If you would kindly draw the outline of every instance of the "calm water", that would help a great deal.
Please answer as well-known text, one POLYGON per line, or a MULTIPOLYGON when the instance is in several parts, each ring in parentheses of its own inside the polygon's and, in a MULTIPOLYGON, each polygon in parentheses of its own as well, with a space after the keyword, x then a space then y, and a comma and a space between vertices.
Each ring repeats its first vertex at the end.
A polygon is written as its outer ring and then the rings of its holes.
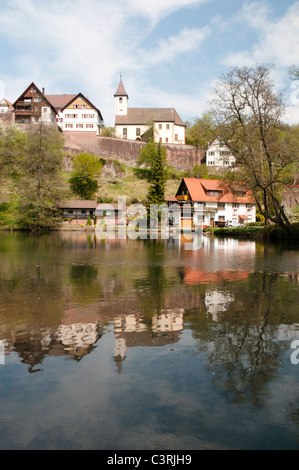
POLYGON ((106 449, 110 450, 273 449, 299 449, 299 366, 291 361, 293 340, 299 339, 299 250, 236 240, 214 240, 204 236, 202 249, 187 250, 183 240, 147 241, 99 241, 92 235, 66 232, 42 236, 18 234, 0 234, 0 343, 5 352, 0 369, 0 449, 106 449))

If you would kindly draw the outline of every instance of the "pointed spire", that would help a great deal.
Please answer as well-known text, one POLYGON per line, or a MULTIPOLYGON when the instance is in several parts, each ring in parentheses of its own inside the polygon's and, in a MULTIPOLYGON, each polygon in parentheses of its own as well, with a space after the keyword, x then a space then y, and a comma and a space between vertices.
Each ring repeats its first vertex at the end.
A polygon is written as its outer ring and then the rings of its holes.
POLYGON ((122 75, 120 75, 120 82, 117 90, 115 94, 114 93, 114 97, 121 96, 126 96, 128 99, 128 96, 125 90, 122 80, 122 75))

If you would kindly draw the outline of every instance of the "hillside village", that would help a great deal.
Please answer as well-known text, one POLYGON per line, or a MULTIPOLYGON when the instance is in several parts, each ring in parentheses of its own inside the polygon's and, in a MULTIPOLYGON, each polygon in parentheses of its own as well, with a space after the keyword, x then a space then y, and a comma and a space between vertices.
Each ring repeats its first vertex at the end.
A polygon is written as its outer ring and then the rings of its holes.
MULTIPOLYGON (((0 120, 8 126, 13 125, 23 129, 40 122, 58 129, 64 140, 64 149, 67 155, 65 167, 66 174, 71 170, 73 157, 82 151, 99 156, 104 163, 100 201, 112 202, 117 213, 117 195, 129 196, 129 203, 145 201, 148 184, 145 179, 141 182, 139 193, 134 171, 137 165, 140 152, 146 144, 150 131, 155 142, 162 144, 166 151, 167 162, 173 169, 173 173, 166 186, 165 202, 169 207, 176 202, 183 212, 185 205, 191 205, 192 215, 182 216, 180 227, 190 229, 199 224, 208 227, 243 226, 256 223, 257 209, 253 194, 241 187, 225 188, 217 175, 228 169, 235 171, 235 158, 219 138, 213 138, 206 148, 186 144, 186 125, 174 108, 130 108, 128 95, 121 77, 114 96, 115 114, 115 129, 107 135, 104 118, 98 106, 81 93, 65 94, 47 94, 45 88, 39 89, 34 82, 28 86, 14 103, 5 98, 0 101, 0 120), (203 164, 207 171, 203 177, 194 173, 194 168, 199 168, 203 164), (132 183, 133 193, 129 187, 129 182, 132 183)), ((103 217, 107 212, 96 213, 99 200, 80 200, 72 198, 60 203, 64 220, 72 225, 85 226, 88 219, 94 223, 96 215, 103 217)), ((291 209, 298 207, 299 195, 299 185, 295 182, 294 186, 289 188, 285 195, 285 205, 291 209)))

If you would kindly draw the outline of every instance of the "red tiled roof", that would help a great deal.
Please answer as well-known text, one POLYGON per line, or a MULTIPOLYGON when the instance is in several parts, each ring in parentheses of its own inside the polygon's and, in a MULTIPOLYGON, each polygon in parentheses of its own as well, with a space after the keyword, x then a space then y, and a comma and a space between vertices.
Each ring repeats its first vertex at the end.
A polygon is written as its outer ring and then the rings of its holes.
POLYGON ((13 106, 11 102, 4 98, 4 99, 1 100, 0 104, 3 106, 7 105, 8 109, 13 109, 13 106))
POLYGON ((129 108, 127 114, 122 116, 116 116, 115 120, 115 124, 128 124, 136 125, 141 124, 147 125, 151 122, 173 122, 177 125, 186 126, 174 108, 129 108))
POLYGON ((60 95, 45 95, 48 100, 56 110, 62 108, 67 105, 70 101, 76 97, 76 94, 62 94, 60 95))
POLYGON ((219 202, 242 203, 254 203, 255 201, 251 192, 242 188, 242 186, 239 182, 239 187, 233 188, 245 191, 245 196, 238 196, 232 189, 229 183, 221 180, 204 179, 190 178, 184 178, 183 180, 185 183, 189 192, 190 197, 193 202, 219 202), (206 191, 221 191, 221 195, 208 195, 206 191))

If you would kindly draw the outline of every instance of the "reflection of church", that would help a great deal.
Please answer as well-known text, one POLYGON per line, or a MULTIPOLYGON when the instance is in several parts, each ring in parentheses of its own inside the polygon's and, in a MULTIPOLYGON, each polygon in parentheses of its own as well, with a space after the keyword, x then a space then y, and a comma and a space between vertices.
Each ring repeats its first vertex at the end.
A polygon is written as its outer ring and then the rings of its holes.
POLYGON ((149 319, 137 314, 115 317, 114 322, 114 328, 115 342, 113 356, 119 370, 121 369, 121 363, 126 357, 127 348, 134 347, 159 347, 178 342, 180 338, 179 334, 183 329, 183 319, 184 309, 165 310, 159 315, 155 315, 149 319))
MULTIPOLYGON (((101 323, 96 321, 85 323, 80 322, 59 325, 55 330, 51 328, 37 329, 26 329, 15 333, 11 339, 5 341, 5 350, 8 354, 12 350, 18 353, 23 363, 29 366, 29 372, 33 373, 42 370, 40 366, 46 357, 71 356, 74 360, 79 361, 94 350, 96 344, 103 335, 103 329, 101 323)), ((160 315, 146 318, 139 314, 121 315, 114 318, 114 336, 115 340, 113 356, 119 370, 121 366, 121 362, 125 359, 127 348, 139 346, 149 347, 160 346, 179 342, 179 332, 183 330, 183 317, 184 309, 163 310, 160 315)))
POLYGON ((100 337, 102 337, 100 327, 95 323, 75 323, 77 324, 65 325, 60 325, 55 334, 56 339, 63 345, 64 351, 79 359, 86 355, 90 353, 91 350, 100 337))

